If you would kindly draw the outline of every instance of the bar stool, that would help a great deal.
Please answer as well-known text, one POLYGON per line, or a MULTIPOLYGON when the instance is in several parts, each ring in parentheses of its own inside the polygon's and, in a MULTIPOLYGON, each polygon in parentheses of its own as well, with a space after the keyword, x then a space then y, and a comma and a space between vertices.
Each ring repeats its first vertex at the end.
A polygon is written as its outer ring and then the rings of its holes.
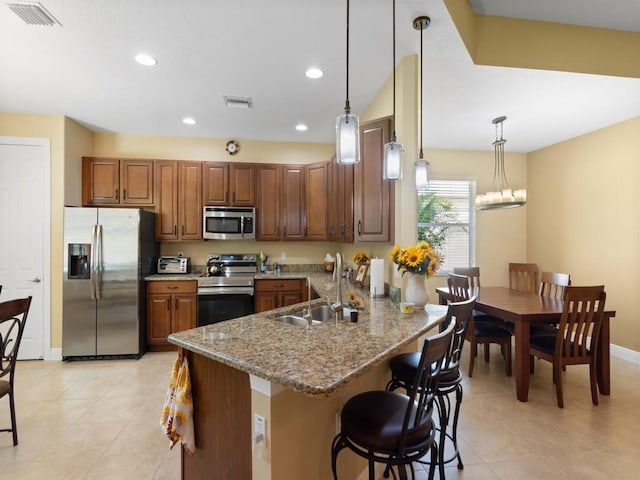
MULTIPOLYGON (((441 469, 447 464, 457 458, 457 468, 461 470, 464 466, 460 454, 457 442, 457 428, 460 410, 463 397, 462 376, 460 365, 463 347, 467 331, 469 327, 476 298, 475 296, 468 300, 449 304, 446 321, 455 324, 453 335, 446 355, 443 361, 443 367, 438 382, 436 393, 440 424, 438 445, 439 453, 438 463, 441 469), (448 438, 453 443, 454 453, 449 459, 444 459, 445 443, 448 438), (453 413, 453 423, 451 424, 452 405, 449 397, 450 393, 455 393, 455 409, 453 413), (447 433, 447 428, 451 425, 451 433, 447 433)), ((411 389, 419 363, 420 355, 417 351, 398 355, 391 359, 390 366, 392 377, 386 387, 390 392, 403 387, 407 392, 411 389)))

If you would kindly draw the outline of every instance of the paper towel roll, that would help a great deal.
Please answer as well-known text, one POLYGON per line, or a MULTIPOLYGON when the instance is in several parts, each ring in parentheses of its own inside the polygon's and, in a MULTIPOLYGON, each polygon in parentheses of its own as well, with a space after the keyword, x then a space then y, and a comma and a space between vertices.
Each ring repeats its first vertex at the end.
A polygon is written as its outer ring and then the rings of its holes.
POLYGON ((373 297, 380 297, 384 296, 384 260, 379 258, 372 258, 370 264, 370 295, 373 297))

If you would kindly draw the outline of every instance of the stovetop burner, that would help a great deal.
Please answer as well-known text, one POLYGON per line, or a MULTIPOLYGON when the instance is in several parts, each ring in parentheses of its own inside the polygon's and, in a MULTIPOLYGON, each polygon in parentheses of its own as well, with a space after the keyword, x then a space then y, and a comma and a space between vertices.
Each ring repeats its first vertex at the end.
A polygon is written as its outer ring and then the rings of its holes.
POLYGON ((202 277, 198 278, 198 284, 199 288, 217 288, 231 286, 249 286, 253 287, 254 277, 257 271, 257 262, 255 254, 211 254, 207 256, 207 263, 206 272, 202 277))

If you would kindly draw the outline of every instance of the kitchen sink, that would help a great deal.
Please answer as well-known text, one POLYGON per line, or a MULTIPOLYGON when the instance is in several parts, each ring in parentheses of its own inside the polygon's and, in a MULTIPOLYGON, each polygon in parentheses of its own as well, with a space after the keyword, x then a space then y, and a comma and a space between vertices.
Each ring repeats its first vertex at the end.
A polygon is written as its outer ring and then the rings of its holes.
MULTIPOLYGON (((327 304, 321 304, 311 307, 312 325, 316 325, 328 320, 335 318, 335 314, 327 304)), ((289 314, 276 317, 276 320, 285 323, 306 327, 307 325, 306 321, 303 317, 303 311, 301 310, 289 314)), ((344 308, 344 315, 346 319, 349 315, 349 310, 344 308)))

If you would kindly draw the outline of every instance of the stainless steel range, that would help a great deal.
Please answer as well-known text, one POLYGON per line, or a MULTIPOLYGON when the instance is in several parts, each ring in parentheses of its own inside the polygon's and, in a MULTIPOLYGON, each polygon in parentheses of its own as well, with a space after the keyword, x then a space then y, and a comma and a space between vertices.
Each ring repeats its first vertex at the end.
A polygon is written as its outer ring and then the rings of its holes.
POLYGON ((254 278, 257 271, 257 260, 255 254, 210 254, 207 258, 207 272, 198 278, 198 327, 254 313, 254 278))

